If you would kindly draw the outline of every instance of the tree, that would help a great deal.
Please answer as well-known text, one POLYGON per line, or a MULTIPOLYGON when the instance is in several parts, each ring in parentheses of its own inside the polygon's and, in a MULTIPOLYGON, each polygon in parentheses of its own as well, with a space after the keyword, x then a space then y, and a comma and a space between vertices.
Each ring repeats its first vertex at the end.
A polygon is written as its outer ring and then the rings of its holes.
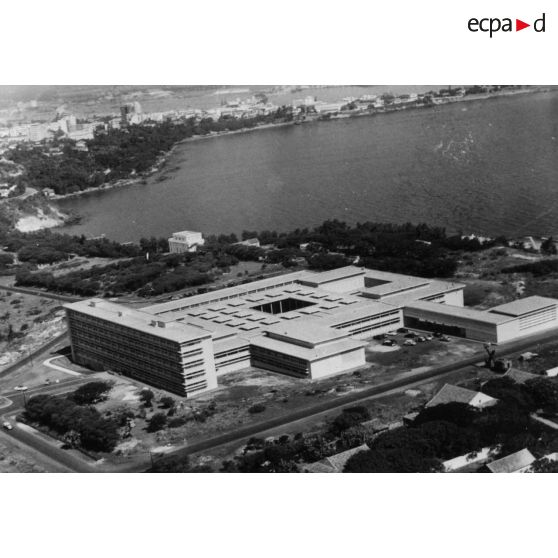
POLYGON ((155 395, 154 394, 150 389, 144 388, 140 393, 140 399, 144 404, 145 407, 151 407, 155 395))
POLYGON ((249 413, 251 414, 255 414, 260 413, 265 411, 266 409, 265 405, 261 404, 254 404, 256 405, 252 405, 248 410, 249 413))
POLYGON ((158 412, 153 415, 150 420, 147 429, 148 432, 154 432, 158 431, 162 429, 166 426, 167 422, 167 418, 165 414, 161 412, 158 412))
POLYGON ((509 377, 501 377, 487 381, 482 387, 482 392, 503 402, 507 405, 512 405, 524 409, 530 409, 534 407, 534 402, 528 391, 509 377))
POLYGON ((190 472, 190 465, 188 456, 183 456, 181 457, 174 457, 162 458, 155 461, 152 467, 148 472, 155 473, 185 473, 190 472))
POLYGON ((78 405, 91 405, 106 400, 109 392, 112 388, 113 384, 111 382, 101 381, 93 381, 95 382, 90 382, 78 388, 73 392, 72 398, 78 405))
POLYGON ((523 386, 523 390, 531 397, 537 409, 542 409, 547 412, 554 413, 558 411, 558 383, 553 379, 541 377, 528 380, 523 386))
POLYGON ((112 418, 119 427, 123 427, 127 425, 134 417, 134 411, 129 407, 125 405, 119 407, 112 411, 112 418))
POLYGON ((363 451, 351 456, 345 465, 343 472, 356 473, 408 473, 415 472, 426 473, 437 472, 441 470, 441 465, 439 461, 434 458, 422 456, 413 452, 406 451, 405 448, 398 448, 388 452, 368 451, 363 451))
POLYGON ((478 410, 471 406, 463 403, 451 402, 452 403, 442 404, 424 408, 414 420, 412 424, 417 426, 432 421, 446 421, 462 427, 467 427, 472 424, 479 414, 478 410))
POLYGON ((167 409, 171 409, 175 407, 176 404, 175 399, 169 396, 164 396, 160 398, 161 407, 167 409))
POLYGON ((532 464, 531 469, 534 473, 558 473, 558 461, 547 458, 541 458, 536 461, 532 464))
POLYGON ((549 255, 556 255, 558 251, 557 250, 555 243, 552 236, 547 239, 545 239, 541 244, 541 248, 540 246, 541 253, 549 255))
POLYGON ((81 438, 80 433, 75 430, 70 430, 62 437, 62 441, 66 447, 71 448, 75 448, 81 446, 81 438))
POLYGON ((342 413, 335 418, 329 429, 332 434, 338 435, 342 432, 360 424, 365 421, 370 419, 370 414, 367 408, 363 406, 355 406, 343 409, 342 413))

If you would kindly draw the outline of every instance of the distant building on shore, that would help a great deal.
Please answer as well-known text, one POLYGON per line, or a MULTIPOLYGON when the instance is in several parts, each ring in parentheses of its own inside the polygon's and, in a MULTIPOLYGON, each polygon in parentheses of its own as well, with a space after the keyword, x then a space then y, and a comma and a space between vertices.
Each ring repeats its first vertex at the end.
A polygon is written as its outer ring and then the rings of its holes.
POLYGON ((201 232, 189 231, 182 231, 173 233, 172 237, 168 239, 169 243, 169 248, 171 253, 178 253, 193 252, 197 251, 198 246, 203 246, 205 242, 201 232))

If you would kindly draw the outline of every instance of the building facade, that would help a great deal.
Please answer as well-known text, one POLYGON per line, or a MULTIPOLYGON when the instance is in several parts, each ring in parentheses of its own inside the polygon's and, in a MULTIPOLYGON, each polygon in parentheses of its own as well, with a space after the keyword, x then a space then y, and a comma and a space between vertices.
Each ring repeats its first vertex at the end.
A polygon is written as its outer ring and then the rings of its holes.
POLYGON ((215 388, 220 375, 252 366, 301 378, 316 379, 348 372, 366 365, 364 340, 406 325, 419 329, 440 331, 484 342, 504 342, 552 328, 558 328, 557 300, 540 297, 530 297, 484 311, 463 307, 463 284, 401 275, 351 266, 322 273, 301 271, 133 310, 98 299, 66 305, 74 359, 81 364, 112 369, 164 389, 187 396, 215 388))
POLYGON ((203 246, 205 242, 203 238, 202 233, 193 231, 182 231, 173 233, 172 237, 168 239, 169 245, 169 249, 171 253, 176 253, 195 252, 199 246, 203 246))
POLYGON ((213 389, 217 386, 216 375, 210 333, 163 320, 155 320, 153 316, 99 299, 67 304, 66 309, 71 341, 73 361, 97 369, 108 369, 185 397, 213 389))

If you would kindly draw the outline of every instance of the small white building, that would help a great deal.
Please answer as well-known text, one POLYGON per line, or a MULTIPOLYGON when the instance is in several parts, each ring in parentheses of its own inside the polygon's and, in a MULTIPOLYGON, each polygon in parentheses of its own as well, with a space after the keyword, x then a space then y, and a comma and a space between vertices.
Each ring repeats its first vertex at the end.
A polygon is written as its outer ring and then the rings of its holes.
POLYGON ((173 233, 172 237, 168 239, 169 243, 169 248, 171 253, 176 253, 195 252, 199 246, 203 246, 205 242, 201 232, 189 231, 181 231, 173 233))

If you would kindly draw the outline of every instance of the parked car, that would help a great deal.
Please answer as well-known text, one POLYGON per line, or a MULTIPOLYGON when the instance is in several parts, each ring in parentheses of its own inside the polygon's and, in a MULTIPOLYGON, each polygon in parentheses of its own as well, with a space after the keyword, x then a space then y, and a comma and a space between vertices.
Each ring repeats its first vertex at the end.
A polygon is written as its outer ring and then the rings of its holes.
POLYGON ((407 328, 403 327, 402 327, 398 329, 397 332, 403 334, 408 333, 409 330, 407 328))
POLYGON ((444 335, 443 335, 440 337, 440 341, 446 342, 450 342, 450 338, 448 336, 444 335))
POLYGON ((16 391, 24 391, 28 390, 28 386, 18 385, 14 387, 15 392, 16 391))
POLYGON ((417 335, 417 334, 411 331, 412 332, 406 333, 404 337, 406 338, 410 338, 411 339, 416 337, 417 335))
POLYGON ((406 339, 403 344, 405 346, 414 346, 418 343, 415 340, 411 339, 406 339))
POLYGON ((385 335, 392 336, 396 336, 397 334, 397 332, 395 331, 390 331, 385 335))
POLYGON ((11 423, 7 421, 4 421, 2 427, 7 430, 12 430, 13 428, 13 427, 11 423))
POLYGON ((384 340, 386 338, 384 334, 381 334, 373 336, 373 339, 376 340, 384 340))
POLYGON ((436 332, 433 335, 435 336, 433 337, 440 338, 444 335, 440 332, 436 332))
POLYGON ((383 346, 393 346, 397 344, 393 339, 385 339, 382 343, 383 346))
POLYGON ((421 343, 426 341, 426 338, 423 336, 418 336, 416 339, 417 342, 421 342, 421 343))
POLYGON ((434 337, 431 335, 426 335, 425 338, 426 341, 432 341, 434 337))

